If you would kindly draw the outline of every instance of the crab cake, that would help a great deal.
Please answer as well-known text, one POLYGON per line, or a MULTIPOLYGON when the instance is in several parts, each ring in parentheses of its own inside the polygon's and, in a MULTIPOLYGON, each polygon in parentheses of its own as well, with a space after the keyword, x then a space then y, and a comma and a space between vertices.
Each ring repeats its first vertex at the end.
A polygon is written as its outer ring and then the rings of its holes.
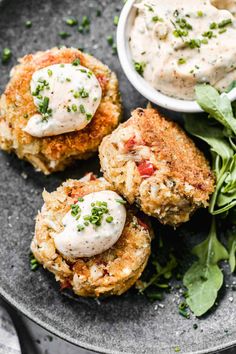
POLYGON ((55 274, 56 280, 60 282, 62 288, 70 286, 77 295, 97 297, 101 295, 120 295, 130 288, 142 274, 150 254, 151 232, 150 226, 142 221, 135 210, 126 205, 124 200, 112 189, 111 185, 102 180, 96 179, 88 181, 69 180, 52 193, 43 192, 44 204, 36 219, 35 233, 31 246, 31 250, 38 261, 46 268, 55 274))
POLYGON ((125 196, 130 203, 136 203, 147 214, 158 218, 161 223, 176 226, 189 220, 192 213, 198 208, 207 206, 210 194, 214 191, 214 179, 208 163, 204 156, 197 148, 193 142, 177 124, 164 118, 159 112, 153 109, 144 109, 138 108, 132 113, 132 117, 127 121, 119 126, 113 133, 105 138, 99 148, 101 166, 105 177, 121 195, 125 196))
POLYGON ((53 48, 53 49, 28 55, 19 60, 19 64, 12 69, 10 82, 0 100, 0 147, 9 152, 14 151, 19 158, 28 160, 36 169, 48 174, 58 170, 62 170, 76 159, 86 159, 96 152, 98 147, 104 136, 112 132, 118 124, 121 112, 121 107, 118 88, 118 82, 116 76, 109 68, 93 57, 73 48, 53 48))

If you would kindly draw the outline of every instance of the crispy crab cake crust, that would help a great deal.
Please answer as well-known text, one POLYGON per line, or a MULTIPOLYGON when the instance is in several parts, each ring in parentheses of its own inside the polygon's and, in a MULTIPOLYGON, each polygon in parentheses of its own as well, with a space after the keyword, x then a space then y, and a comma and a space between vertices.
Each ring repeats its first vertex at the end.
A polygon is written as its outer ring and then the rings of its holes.
POLYGON ((161 223, 177 226, 182 223, 188 221, 191 215, 198 207, 207 207, 210 194, 214 191, 214 177, 204 156, 194 143, 176 123, 166 119, 157 111, 153 109, 144 109, 138 108, 132 113, 132 117, 127 121, 119 126, 112 134, 104 138, 99 150, 100 160, 104 176, 120 194, 126 197, 130 203, 137 203, 144 212, 159 219, 161 223), (154 172, 149 176, 142 177, 138 168, 142 162, 150 162, 154 172))
POLYGON ((73 48, 54 48, 50 50, 27 55, 19 60, 19 64, 12 69, 10 82, 8 84, 5 91, 0 100, 0 147, 9 152, 14 151, 20 159, 26 159, 37 169, 48 175, 55 171, 62 170, 76 159, 85 159, 91 156, 96 151, 104 136, 112 132, 118 124, 120 118, 121 110, 120 97, 118 87, 118 82, 116 76, 109 68, 93 57, 78 50, 73 48), (97 111, 91 122, 82 130, 50 137, 38 138, 32 136, 22 130, 26 125, 29 118, 37 112, 30 90, 30 83, 32 76, 35 71, 53 64, 64 63, 71 63, 76 59, 80 59, 81 65, 87 67, 93 71, 99 81, 102 88, 102 99, 97 111))
POLYGON ((120 295, 130 288, 141 275, 146 265, 150 254, 151 228, 141 221, 136 214, 136 211, 127 207, 127 217, 125 226, 121 236, 114 246, 101 254, 88 258, 70 259, 66 259, 56 250, 52 234, 55 232, 60 232, 63 228, 62 219, 66 213, 70 210, 70 206, 76 202, 78 198, 90 193, 105 190, 113 190, 111 186, 107 182, 96 180, 85 182, 81 182, 77 180, 69 180, 64 183, 55 191, 51 193, 43 191, 44 204, 36 219, 35 234, 31 244, 31 249, 36 259, 46 268, 50 271, 55 274, 56 280, 60 281, 62 288, 70 286, 77 295, 97 297, 101 295, 120 295))

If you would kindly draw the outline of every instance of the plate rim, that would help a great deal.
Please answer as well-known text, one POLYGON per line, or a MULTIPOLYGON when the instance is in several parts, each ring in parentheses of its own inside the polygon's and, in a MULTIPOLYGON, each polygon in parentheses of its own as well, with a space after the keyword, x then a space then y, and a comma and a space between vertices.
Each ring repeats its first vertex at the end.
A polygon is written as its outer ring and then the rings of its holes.
MULTIPOLYGON (((61 331, 57 330, 54 326, 45 322, 38 318, 34 318, 32 313, 23 305, 21 305, 11 297, 0 285, 0 296, 16 310, 38 325, 42 328, 57 336, 59 338, 69 343, 79 347, 86 350, 89 350, 95 353, 104 354, 133 354, 129 352, 110 350, 103 347, 99 347, 95 345, 89 344, 87 341, 86 343, 71 337, 61 331)), ((236 347, 236 339, 227 344, 225 347, 225 344, 212 347, 206 350, 205 349, 192 352, 182 352, 182 354, 214 354, 216 351, 221 352, 224 350, 230 349, 236 347)))

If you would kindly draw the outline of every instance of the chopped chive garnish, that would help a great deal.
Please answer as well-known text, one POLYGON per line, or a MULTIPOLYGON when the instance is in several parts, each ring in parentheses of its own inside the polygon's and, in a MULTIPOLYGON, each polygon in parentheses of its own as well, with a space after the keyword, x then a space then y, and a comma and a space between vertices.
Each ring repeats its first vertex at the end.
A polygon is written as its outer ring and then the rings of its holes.
POLYGON ((84 200, 84 198, 80 197, 78 199, 79 202, 83 202, 84 200))
POLYGON ((85 109, 83 105, 80 105, 79 108, 81 113, 84 114, 85 114, 85 109))
POLYGON ((80 59, 78 58, 76 59, 72 62, 73 67, 74 66, 76 66, 80 65, 80 59))
POLYGON ((197 14, 198 17, 203 17, 203 12, 202 11, 198 11, 197 14))
POLYGON ((12 54, 11 50, 8 48, 4 48, 2 52, 2 57, 1 55, 2 63, 4 64, 8 62, 11 58, 12 54))
POLYGON ((89 122, 92 118, 92 114, 90 113, 86 113, 86 118, 89 122))
POLYGON ((137 62, 134 62, 134 67, 137 72, 142 76, 143 76, 144 70, 144 69, 146 65, 144 62, 139 62, 141 63, 137 62))
POLYGON ((114 42, 112 35, 108 35, 110 36, 107 36, 107 41, 110 46, 112 46, 114 42))
POLYGON ((51 69, 48 69, 47 73, 49 74, 47 75, 51 77, 53 73, 51 69))
POLYGON ((77 107, 74 103, 72 106, 73 107, 71 107, 74 112, 77 112, 77 107))
POLYGON ((63 39, 65 39, 71 36, 70 35, 68 32, 62 31, 63 32, 59 32, 59 36, 63 39))
POLYGON ((90 21, 88 17, 87 16, 83 16, 82 21, 82 23, 81 23, 83 27, 89 26, 90 25, 90 21))
POLYGON ((122 204, 126 204, 126 201, 122 199, 116 199, 116 202, 122 204))
POLYGON ((117 26, 119 21, 119 16, 115 15, 117 16, 114 16, 113 22, 115 26, 117 26))
POLYGON ((32 26, 32 21, 28 20, 26 21, 25 22, 25 27, 27 28, 31 28, 32 26))
POLYGON ((232 20, 231 19, 227 19, 225 20, 224 20, 219 23, 218 22, 218 27, 221 28, 223 28, 224 27, 232 24, 232 20))
POLYGON ((179 58, 178 61, 178 65, 182 65, 186 63, 186 59, 184 58, 179 58))
POLYGON ((78 24, 78 21, 76 19, 72 18, 67 18, 69 19, 65 19, 67 20, 65 21, 67 25, 72 26, 74 26, 78 24))
POLYGON ((79 232, 84 230, 86 228, 82 225, 78 225, 77 228, 77 229, 79 232))
POLYGON ((113 221, 113 217, 112 216, 108 216, 106 219, 107 224, 108 223, 111 223, 113 221))

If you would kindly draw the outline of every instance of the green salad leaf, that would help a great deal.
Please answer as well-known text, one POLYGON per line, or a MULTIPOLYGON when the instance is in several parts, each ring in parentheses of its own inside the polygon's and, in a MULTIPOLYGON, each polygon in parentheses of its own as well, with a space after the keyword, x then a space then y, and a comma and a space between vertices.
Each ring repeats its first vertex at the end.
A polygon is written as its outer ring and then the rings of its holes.
POLYGON ((233 80, 231 84, 229 85, 225 91, 227 93, 228 93, 234 89, 235 87, 236 89, 236 80, 233 80))
POLYGON ((235 228, 229 232, 228 246, 229 256, 229 263, 232 274, 236 269, 236 230, 235 228))
POLYGON ((188 290, 188 296, 186 300, 187 304, 196 316, 201 316, 209 310, 214 304, 217 298, 217 294, 223 283, 223 275, 218 265, 219 260, 228 259, 228 253, 224 246, 218 241, 216 233, 215 219, 213 217, 212 225, 207 239, 198 245, 193 250, 193 254, 197 256, 198 260, 191 266, 184 276, 183 281, 184 284, 188 290))
POLYGON ((210 116, 214 118, 226 128, 232 130, 233 133, 236 134, 236 120, 234 117, 232 108, 231 103, 228 98, 224 93, 220 95, 216 89, 209 85, 196 85, 196 97, 198 102, 201 107, 205 112, 209 113, 210 116))

